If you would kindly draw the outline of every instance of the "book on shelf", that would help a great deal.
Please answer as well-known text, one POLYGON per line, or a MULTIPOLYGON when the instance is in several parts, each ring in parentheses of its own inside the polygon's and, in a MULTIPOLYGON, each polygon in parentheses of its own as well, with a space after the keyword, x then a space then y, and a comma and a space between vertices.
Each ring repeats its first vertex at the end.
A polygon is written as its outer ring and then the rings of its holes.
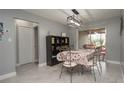
POLYGON ((52 37, 52 44, 55 44, 55 39, 56 38, 52 37))

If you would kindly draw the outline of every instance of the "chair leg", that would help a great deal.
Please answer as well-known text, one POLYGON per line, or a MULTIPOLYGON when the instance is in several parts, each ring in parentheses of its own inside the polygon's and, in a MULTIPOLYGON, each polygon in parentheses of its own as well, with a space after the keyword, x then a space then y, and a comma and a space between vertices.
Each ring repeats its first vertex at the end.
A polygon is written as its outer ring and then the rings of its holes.
POLYGON ((97 64, 97 69, 99 73, 99 77, 101 75, 100 70, 97 64))
POLYGON ((94 66, 93 65, 93 69, 94 79, 96 82, 96 78, 94 66))
POLYGON ((81 70, 80 72, 81 67, 82 66, 78 65, 78 75, 80 75, 80 74, 81 70))
POLYGON ((81 65, 81 76, 84 72, 84 67, 85 66, 81 65))
POLYGON ((105 57, 105 55, 103 53, 102 61, 104 61, 105 57))
POLYGON ((71 68, 70 79, 70 83, 72 83, 72 80, 73 68, 71 68))
POLYGON ((98 60, 99 58, 98 62, 99 60, 99 64, 101 72, 102 74, 102 66, 100 62, 101 61, 100 58, 100 54, 98 60))
MULTIPOLYGON (((94 60, 95 56, 93 59, 93 71, 94 79, 96 82, 96 78, 94 65, 95 58, 94 60)), ((96 59, 97 59, 97 58, 96 57, 96 59)))
POLYGON ((99 63, 99 64, 101 72, 102 74, 102 66, 100 62, 99 63))
POLYGON ((59 77, 60 78, 61 78, 63 67, 63 66, 62 64, 61 71, 59 77))

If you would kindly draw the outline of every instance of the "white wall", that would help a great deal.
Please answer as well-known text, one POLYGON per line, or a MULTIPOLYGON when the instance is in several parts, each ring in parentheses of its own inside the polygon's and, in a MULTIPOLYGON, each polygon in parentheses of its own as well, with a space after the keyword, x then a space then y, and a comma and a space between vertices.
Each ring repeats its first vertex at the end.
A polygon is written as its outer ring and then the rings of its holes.
POLYGON ((4 24, 5 31, 6 30, 8 30, 8 32, 6 32, 4 36, 3 41, 0 41, 0 75, 8 73, 13 72, 15 71, 16 57, 16 32, 14 19, 15 17, 18 18, 31 21, 38 22, 39 24, 39 63, 41 64, 45 62, 46 62, 46 35, 48 34, 48 30, 51 34, 57 35, 61 35, 61 32, 65 32, 66 34, 66 31, 68 36, 68 27, 67 27, 62 24, 52 21, 48 20, 43 18, 26 12, 22 10, 0 10, 0 22, 3 22, 4 24), (11 42, 8 41, 8 39, 12 39, 10 40, 11 42))
POLYGON ((124 10, 122 11, 123 21, 123 27, 121 35, 121 47, 120 45, 121 53, 120 51, 121 58, 120 56, 121 60, 121 65, 123 73, 124 75, 124 10))
POLYGON ((121 36, 121 45, 120 50, 121 48, 121 54, 120 52, 121 56, 120 59, 121 57, 121 62, 123 66, 123 72, 124 70, 124 28, 121 36))
POLYGON ((120 54, 121 56, 120 57, 121 61, 121 65, 123 73, 124 75, 124 10, 122 11, 123 23, 123 27, 121 35, 121 45, 120 43, 121 47, 120 45, 120 52, 121 50, 120 54))
POLYGON ((123 66, 123 72, 124 70, 124 9, 122 15, 123 13, 123 27, 121 35, 121 48, 120 46, 121 50, 121 54, 120 52, 121 56, 121 62, 123 66))
POLYGON ((70 41, 70 45, 72 48, 76 48, 76 45, 75 47, 76 44, 75 45, 76 40, 76 35, 75 37, 76 33, 76 30, 71 28, 70 27, 69 32, 70 41))
POLYGON ((79 48, 83 48, 83 45, 89 43, 89 39, 88 34, 87 32, 79 31, 79 38, 78 36, 79 40, 79 45, 78 43, 79 47, 79 48))
POLYGON ((78 49, 79 48, 78 43, 79 43, 78 40, 79 42, 78 38, 79 40, 78 36, 79 34, 78 33, 78 29, 74 28, 70 28, 68 32, 68 33, 70 40, 70 45, 72 48, 73 49, 78 49))

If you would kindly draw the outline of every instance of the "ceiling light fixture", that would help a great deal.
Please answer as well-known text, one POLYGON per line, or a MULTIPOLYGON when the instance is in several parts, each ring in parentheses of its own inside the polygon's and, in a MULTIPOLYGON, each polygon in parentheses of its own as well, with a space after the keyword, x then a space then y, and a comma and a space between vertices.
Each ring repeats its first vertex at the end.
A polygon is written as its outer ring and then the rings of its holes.
POLYGON ((73 15, 72 16, 68 16, 67 19, 67 25, 73 27, 80 27, 81 26, 81 22, 79 18, 78 17, 79 14, 77 10, 73 9, 72 8, 73 15))

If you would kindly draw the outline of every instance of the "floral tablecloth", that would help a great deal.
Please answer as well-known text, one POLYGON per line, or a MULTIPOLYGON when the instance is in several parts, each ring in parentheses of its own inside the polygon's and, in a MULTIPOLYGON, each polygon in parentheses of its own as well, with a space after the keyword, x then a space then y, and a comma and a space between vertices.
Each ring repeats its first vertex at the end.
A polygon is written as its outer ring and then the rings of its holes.
POLYGON ((88 56, 92 55, 95 51, 96 50, 90 49, 80 49, 78 50, 64 51, 57 54, 57 59, 58 61, 62 61, 66 62, 67 61, 72 62, 76 62, 77 64, 84 65, 86 66, 88 62, 88 56))

